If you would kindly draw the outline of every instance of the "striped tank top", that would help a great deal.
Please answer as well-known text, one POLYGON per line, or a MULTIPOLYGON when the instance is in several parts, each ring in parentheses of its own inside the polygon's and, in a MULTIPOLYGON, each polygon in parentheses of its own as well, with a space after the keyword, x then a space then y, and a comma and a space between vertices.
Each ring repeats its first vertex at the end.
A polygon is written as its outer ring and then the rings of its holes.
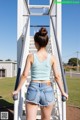
POLYGON ((49 52, 48 55, 46 59, 42 61, 40 61, 36 53, 32 54, 34 55, 34 61, 32 65, 31 66, 31 80, 50 80, 50 77, 51 65, 50 61, 51 55, 49 52))

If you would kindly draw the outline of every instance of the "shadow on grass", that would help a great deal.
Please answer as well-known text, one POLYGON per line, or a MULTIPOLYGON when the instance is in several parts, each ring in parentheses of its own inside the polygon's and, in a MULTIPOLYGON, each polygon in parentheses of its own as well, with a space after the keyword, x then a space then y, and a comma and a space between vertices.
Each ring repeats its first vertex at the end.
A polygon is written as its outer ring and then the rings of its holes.
POLYGON ((8 120, 13 120, 13 115, 14 117, 13 113, 14 105, 11 103, 10 103, 7 101, 3 99, 2 98, 0 95, 0 112, 8 112, 8 120))

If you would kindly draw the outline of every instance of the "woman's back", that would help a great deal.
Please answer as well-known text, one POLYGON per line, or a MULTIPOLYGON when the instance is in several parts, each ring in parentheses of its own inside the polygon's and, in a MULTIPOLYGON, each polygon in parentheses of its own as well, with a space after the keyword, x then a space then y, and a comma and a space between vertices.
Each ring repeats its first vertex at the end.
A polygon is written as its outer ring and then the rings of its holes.
POLYGON ((50 80, 50 76, 51 66, 51 54, 49 53, 47 53, 47 55, 46 59, 42 60, 40 60, 40 58, 38 54, 39 53, 34 53, 33 56, 33 62, 31 68, 31 80, 50 80))

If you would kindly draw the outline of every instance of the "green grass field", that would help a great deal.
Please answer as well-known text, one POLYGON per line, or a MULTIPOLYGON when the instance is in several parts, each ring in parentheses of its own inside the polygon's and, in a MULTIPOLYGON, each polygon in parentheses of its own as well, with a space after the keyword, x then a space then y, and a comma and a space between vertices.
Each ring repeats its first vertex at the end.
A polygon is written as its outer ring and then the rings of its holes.
POLYGON ((12 93, 12 92, 14 89, 15 82, 16 78, 15 77, 13 78, 6 78, 0 79, 0 107, 11 106, 13 104, 12 93))
POLYGON ((69 101, 68 99, 67 104, 76 106, 80 107, 80 78, 74 78, 76 77, 70 78, 69 76, 65 77, 67 78, 67 82, 69 94, 69 101))
MULTIPOLYGON (((16 78, 15 77, 13 78, 6 78, 0 79, 0 106, 4 106, 3 107, 12 105, 13 104, 13 100, 11 94, 14 89, 15 82, 16 78)), ((69 100, 67 102, 68 105, 72 105, 80 107, 80 79, 78 78, 73 78, 67 77, 67 81, 69 92, 69 100)))

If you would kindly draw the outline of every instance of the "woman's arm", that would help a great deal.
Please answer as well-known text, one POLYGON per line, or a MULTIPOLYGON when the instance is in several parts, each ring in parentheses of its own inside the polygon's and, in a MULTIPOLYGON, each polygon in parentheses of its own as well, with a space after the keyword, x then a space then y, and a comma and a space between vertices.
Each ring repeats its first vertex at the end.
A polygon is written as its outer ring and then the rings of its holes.
POLYGON ((57 62, 55 61, 57 61, 55 57, 52 55, 52 67, 54 74, 55 79, 57 83, 62 95, 64 95, 68 100, 68 95, 65 93, 62 80, 61 79, 60 73, 58 72, 57 67, 57 62))
POLYGON ((31 61, 32 55, 30 53, 27 57, 24 70, 21 76, 19 84, 16 90, 12 93, 13 95, 18 93, 20 90, 22 86, 27 78, 31 65, 31 61))

